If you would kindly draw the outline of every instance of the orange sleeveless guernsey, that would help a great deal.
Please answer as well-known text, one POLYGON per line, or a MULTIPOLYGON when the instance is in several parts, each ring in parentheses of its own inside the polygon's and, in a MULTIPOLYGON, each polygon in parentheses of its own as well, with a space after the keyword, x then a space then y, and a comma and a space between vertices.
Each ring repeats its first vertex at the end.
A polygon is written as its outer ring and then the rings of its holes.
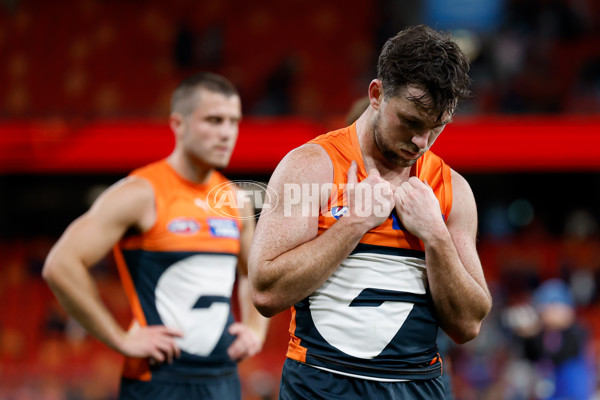
POLYGON ((226 330, 233 321, 230 301, 236 274, 237 258, 240 248, 241 224, 237 208, 224 204, 215 207, 214 197, 209 198, 209 193, 220 188, 222 191, 233 190, 228 180, 216 171, 212 171, 207 184, 195 184, 180 177, 166 161, 162 160, 134 171, 131 175, 149 181, 155 191, 156 223, 146 232, 125 237, 113 248, 122 282, 132 310, 134 322, 142 326, 163 325, 179 329, 185 336, 177 341, 183 355, 171 364, 164 363, 158 366, 150 366, 146 359, 126 358, 123 374, 126 378, 169 382, 218 376, 235 373, 237 365, 227 356, 227 348, 234 338, 226 330))
MULTIPOLYGON (((307 298, 292 307, 291 334, 287 357, 314 367, 345 375, 383 381, 398 381, 435 378, 441 374, 441 363, 436 344, 438 325, 428 287, 424 247, 419 239, 405 230, 394 211, 385 222, 365 234, 358 245, 321 287, 307 298)), ((347 182, 347 171, 353 160, 358 165, 357 177, 360 182, 367 177, 355 125, 348 127, 322 135, 309 142, 322 146, 329 156, 333 165, 333 184, 338 188, 347 182)), ((411 174, 430 184, 439 202, 441 213, 446 220, 452 207, 451 169, 437 156, 428 150, 412 167, 411 174)), ((328 209, 319 218, 319 235, 343 217, 343 197, 340 189, 339 196, 332 196, 328 209)))

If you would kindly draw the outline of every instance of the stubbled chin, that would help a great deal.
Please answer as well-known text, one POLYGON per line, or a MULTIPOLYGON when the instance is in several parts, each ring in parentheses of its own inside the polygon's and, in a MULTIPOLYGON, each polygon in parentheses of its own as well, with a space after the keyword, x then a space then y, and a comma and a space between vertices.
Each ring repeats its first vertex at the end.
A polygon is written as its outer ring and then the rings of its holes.
POLYGON ((215 160, 212 164, 214 168, 221 169, 226 168, 229 164, 230 157, 226 157, 228 158, 221 158, 217 160, 215 160))
POLYGON ((420 157, 419 157, 415 159, 407 159, 402 157, 401 155, 395 153, 393 154, 384 154, 385 159, 391 164, 397 167, 409 167, 413 165, 417 162, 420 157))
POLYGON ((414 165, 417 161, 419 159, 416 159, 412 160, 398 160, 400 161, 396 163, 397 166, 402 167, 410 167, 414 165))

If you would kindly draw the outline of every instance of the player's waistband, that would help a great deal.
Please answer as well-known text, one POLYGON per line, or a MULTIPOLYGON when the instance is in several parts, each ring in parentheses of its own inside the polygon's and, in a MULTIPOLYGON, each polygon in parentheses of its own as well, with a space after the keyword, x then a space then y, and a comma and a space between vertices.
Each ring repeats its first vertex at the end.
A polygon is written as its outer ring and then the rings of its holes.
POLYGON ((237 365, 230 368, 223 368, 211 371, 209 370, 194 372, 189 372, 169 370, 156 370, 152 371, 152 376, 151 380, 155 382, 183 382, 181 383, 190 382, 195 382, 199 383, 209 381, 228 378, 238 376, 237 365))
POLYGON ((304 364, 310 367, 330 372, 338 375, 349 376, 347 377, 358 378, 368 380, 384 382, 402 382, 411 381, 408 379, 395 379, 377 378, 369 376, 360 375, 349 373, 338 371, 331 369, 323 367, 308 364, 304 364))
POLYGON ((431 361, 420 364, 416 364, 379 367, 371 365, 367 366, 343 362, 314 354, 308 355, 304 364, 308 366, 341 375, 357 378, 376 381, 387 382, 396 382, 431 379, 438 377, 442 374, 442 360, 438 353, 431 361))

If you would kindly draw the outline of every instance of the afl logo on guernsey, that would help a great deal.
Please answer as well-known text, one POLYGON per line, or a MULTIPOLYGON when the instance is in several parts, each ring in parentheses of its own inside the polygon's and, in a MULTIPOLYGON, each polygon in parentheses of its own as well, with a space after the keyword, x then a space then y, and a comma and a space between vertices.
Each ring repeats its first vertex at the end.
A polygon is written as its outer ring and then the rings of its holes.
POLYGON ((173 219, 169 222, 167 227, 169 231, 175 234, 182 235, 190 235, 194 234, 199 231, 200 227, 200 223, 191 217, 182 217, 173 219))
POLYGON ((345 206, 339 207, 339 206, 331 209, 331 215, 337 220, 339 220, 342 216, 348 212, 348 208, 345 206))

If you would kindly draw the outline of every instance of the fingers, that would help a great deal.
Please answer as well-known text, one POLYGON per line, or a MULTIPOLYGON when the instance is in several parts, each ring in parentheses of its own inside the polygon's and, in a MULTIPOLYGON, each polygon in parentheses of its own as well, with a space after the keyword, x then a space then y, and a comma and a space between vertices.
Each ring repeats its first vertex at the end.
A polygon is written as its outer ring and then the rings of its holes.
POLYGON ((393 196, 394 188, 391 183, 384 181, 380 183, 384 183, 381 185, 379 185, 381 192, 381 194, 387 198, 393 196))
POLYGON ((228 356, 234 361, 239 361, 243 359, 245 355, 245 347, 240 338, 237 338, 229 347, 227 350, 228 356))
POLYGON ((183 333, 177 329, 165 327, 163 334, 167 336, 162 336, 162 339, 160 343, 161 349, 166 356, 168 363, 172 363, 174 358, 179 358, 181 355, 181 351, 175 342, 175 338, 179 338, 183 337, 183 333))
POLYGON ((172 363, 174 359, 181 356, 181 351, 175 342, 175 338, 183 337, 183 333, 177 329, 163 326, 149 326, 144 328, 140 331, 136 332, 136 337, 132 339, 140 345, 147 348, 146 353, 150 364, 154 365, 165 362, 172 363))
POLYGON ((171 364, 175 358, 180 356, 180 351, 172 340, 163 340, 163 341, 156 344, 156 347, 152 351, 149 361, 151 365, 157 364, 165 362, 171 364))
POLYGON ((233 343, 230 346, 227 351, 230 358, 235 361, 239 361, 252 356, 259 352, 261 348, 261 342, 258 337, 250 328, 243 324, 239 323, 234 323, 229 328, 229 332, 233 335, 237 336, 233 343))
POLYGON ((379 178, 380 178, 380 174, 378 170, 376 169, 371 169, 368 174, 368 177, 379 178))
POLYGON ((239 323, 235 323, 231 324, 228 330, 230 334, 235 335, 237 335, 243 331, 245 327, 244 325, 238 322, 239 323))
POLYGON ((428 189, 432 192, 434 191, 433 190, 427 181, 427 180, 422 181, 418 179, 419 178, 413 176, 409 178, 408 182, 413 188, 418 189, 428 189))
POLYGON ((410 201, 411 196, 413 199, 417 194, 419 189, 424 189, 424 183, 415 177, 411 177, 408 181, 403 182, 401 185, 397 186, 394 190, 393 196, 396 204, 399 208, 399 211, 402 211, 410 201))
POLYGON ((176 358, 180 358, 181 356, 181 351, 179 347, 175 343, 174 345, 174 354, 176 358))
POLYGON ((231 335, 237 336, 233 343, 229 347, 227 351, 229 356, 232 360, 237 361, 241 360, 245 358, 246 352, 246 344, 244 341, 244 332, 245 326, 239 323, 235 323, 230 326, 228 330, 231 335))
POLYGON ((414 176, 413 176, 409 178, 409 179, 406 183, 412 187, 416 189, 421 188, 426 185, 421 181, 421 180, 414 176))
POLYGON ((183 337, 183 333, 179 330, 174 328, 166 327, 165 328, 165 332, 169 335, 173 337, 177 337, 181 338, 183 337))
MULTIPOLYGON (((350 167, 348 168, 347 175, 347 184, 351 185, 352 184, 357 184, 358 182, 357 171, 358 173, 358 167, 356 161, 352 161, 350 167)), ((372 179, 374 178, 378 181, 380 177, 380 173, 377 169, 373 168, 368 172, 368 176, 372 179)))
POLYGON ((405 199, 407 195, 407 191, 404 185, 404 184, 401 185, 395 188, 393 195, 396 203, 397 204, 403 205, 404 203, 404 199, 405 199))
POLYGON ((348 185, 356 184, 358 183, 357 174, 357 163, 354 161, 352 161, 350 166, 347 172, 347 181, 348 185))
POLYGON ((408 181, 404 182, 394 190, 395 194, 398 190, 401 197, 404 196, 416 189, 424 189, 426 188, 432 190, 428 183, 425 181, 420 181, 417 177, 412 176, 414 177, 410 177, 408 181))
POLYGON ((154 348, 151 352, 151 354, 149 357, 149 362, 153 365, 162 363, 165 359, 165 355, 158 348, 154 348))
POLYGON ((175 357, 178 357, 179 350, 172 338, 162 338, 161 342, 158 343, 158 347, 165 357, 165 361, 170 364, 172 363, 175 357))

